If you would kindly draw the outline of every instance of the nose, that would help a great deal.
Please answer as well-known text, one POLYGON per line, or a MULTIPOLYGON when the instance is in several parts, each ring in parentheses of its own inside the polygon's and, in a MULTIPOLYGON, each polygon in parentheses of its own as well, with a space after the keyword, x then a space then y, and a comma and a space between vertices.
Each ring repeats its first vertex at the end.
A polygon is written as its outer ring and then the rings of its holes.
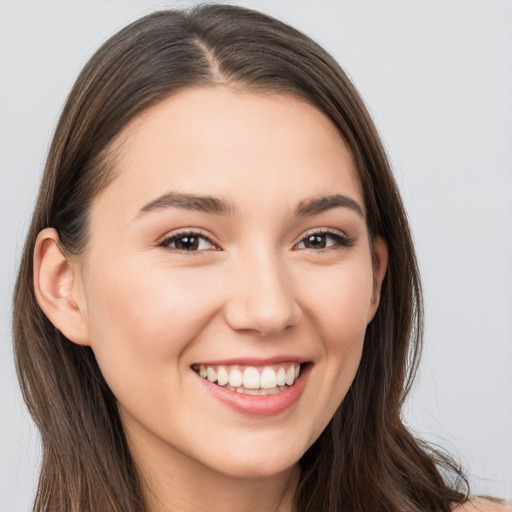
POLYGON ((228 286, 229 290, 229 298, 225 306, 225 320, 233 330, 254 332, 261 336, 268 336, 277 334, 290 327, 297 325, 302 317, 302 311, 296 300, 293 288, 293 281, 277 257, 261 254, 250 257, 242 258, 230 274, 228 286))

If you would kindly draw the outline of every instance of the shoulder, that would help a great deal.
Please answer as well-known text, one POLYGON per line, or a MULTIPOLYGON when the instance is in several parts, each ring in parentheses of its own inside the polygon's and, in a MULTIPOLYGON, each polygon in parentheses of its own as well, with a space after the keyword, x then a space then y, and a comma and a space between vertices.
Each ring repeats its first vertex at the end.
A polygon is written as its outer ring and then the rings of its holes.
POLYGON ((512 512, 512 504, 481 498, 473 498, 467 502, 455 508, 453 512, 512 512))

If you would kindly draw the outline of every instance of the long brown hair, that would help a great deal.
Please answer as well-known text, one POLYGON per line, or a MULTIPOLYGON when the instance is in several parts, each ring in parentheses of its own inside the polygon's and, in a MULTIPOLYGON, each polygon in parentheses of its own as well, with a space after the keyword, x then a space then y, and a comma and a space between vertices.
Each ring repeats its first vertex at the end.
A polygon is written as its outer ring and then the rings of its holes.
POLYGON ((378 134, 359 95, 335 60, 304 34, 264 14, 234 6, 204 5, 186 11, 164 10, 142 18, 117 33, 100 48, 81 72, 66 102, 52 142, 20 268, 14 298, 14 338, 17 369, 25 400, 41 434, 43 451, 41 471, 34 510, 58 512, 99 511, 144 512, 143 488, 126 442, 115 399, 104 380, 90 348, 71 343, 48 321, 35 300, 32 276, 32 256, 37 234, 49 225, 58 231, 61 245, 66 253, 80 255, 87 243, 89 206, 94 197, 112 181, 115 156, 111 150, 117 137, 128 122, 175 91, 189 86, 211 86, 217 83, 253 91, 284 91, 305 99, 328 115, 352 150, 363 189, 370 236, 383 236, 389 248, 389 265, 377 314, 367 329, 361 363, 350 390, 325 431, 300 460, 301 476, 295 499, 297 512, 448 511, 467 496, 467 481, 457 467, 446 457, 414 438, 401 421, 401 409, 415 373, 421 345, 422 325, 421 287, 412 241, 404 209, 378 134))

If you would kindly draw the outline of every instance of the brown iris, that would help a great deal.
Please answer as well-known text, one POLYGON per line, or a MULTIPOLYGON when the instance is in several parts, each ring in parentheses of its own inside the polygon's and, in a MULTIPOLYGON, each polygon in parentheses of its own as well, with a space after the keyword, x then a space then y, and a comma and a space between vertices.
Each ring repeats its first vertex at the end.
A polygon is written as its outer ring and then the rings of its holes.
POLYGON ((198 249, 199 245, 199 237, 195 236, 187 235, 175 239, 174 244, 176 249, 188 251, 193 251, 198 249))
POLYGON ((303 242, 305 247, 309 249, 322 249, 327 247, 327 235, 321 234, 314 234, 305 238, 303 242))

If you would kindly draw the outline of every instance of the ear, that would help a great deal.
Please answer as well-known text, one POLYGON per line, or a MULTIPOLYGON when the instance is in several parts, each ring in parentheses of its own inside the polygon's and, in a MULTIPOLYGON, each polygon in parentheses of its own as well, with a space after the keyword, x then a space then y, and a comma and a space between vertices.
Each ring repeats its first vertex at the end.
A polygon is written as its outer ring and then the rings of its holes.
POLYGON ((388 262, 388 248, 384 239, 380 236, 375 239, 373 247, 373 292, 371 305, 369 309, 368 323, 372 321, 377 311, 380 301, 382 283, 386 273, 388 262))
POLYGON ((89 345, 89 337, 84 295, 80 267, 77 261, 72 261, 64 254, 59 245, 58 233, 52 228, 47 228, 39 233, 35 246, 33 260, 33 273, 35 297, 39 305, 48 318, 58 330, 62 332, 69 340, 81 345, 89 345))

